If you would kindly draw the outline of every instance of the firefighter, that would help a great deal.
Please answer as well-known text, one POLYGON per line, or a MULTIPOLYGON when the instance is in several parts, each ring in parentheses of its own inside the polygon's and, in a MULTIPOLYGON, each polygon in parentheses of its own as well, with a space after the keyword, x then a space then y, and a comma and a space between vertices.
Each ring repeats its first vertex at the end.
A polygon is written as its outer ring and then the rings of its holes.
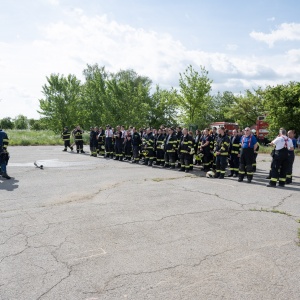
POLYGON ((9 139, 6 133, 0 128, 0 168, 2 178, 8 179, 8 180, 12 178, 7 174, 7 166, 9 158, 9 155, 7 149, 9 143, 9 139))
POLYGON ((242 182, 246 174, 247 178, 247 182, 250 184, 253 178, 253 166, 252 166, 254 158, 254 153, 258 145, 256 137, 252 134, 249 127, 246 127, 244 131, 245 134, 242 136, 241 141, 240 163, 239 166, 239 177, 238 182, 242 182))
POLYGON ((132 141, 133 157, 132 163, 139 163, 140 155, 139 153, 141 148, 142 142, 140 134, 137 131, 135 127, 133 127, 132 141))
MULTIPOLYGON (((182 136, 182 129, 179 125, 176 129, 177 142, 179 146, 179 144, 182 136)), ((181 163, 180 154, 181 153, 177 152, 175 154, 175 161, 178 161, 177 167, 180 168, 181 168, 181 163)))
POLYGON ((97 128, 90 127, 90 156, 97 157, 97 147, 98 143, 97 138, 97 128))
POLYGON ((288 137, 292 140, 293 144, 293 149, 288 148, 288 165, 286 179, 286 184, 291 184, 292 182, 292 177, 293 165, 295 157, 294 149, 298 148, 297 147, 297 142, 295 138, 295 134, 293 130, 289 130, 288 133, 288 137))
POLYGON ((115 142, 114 146, 115 152, 115 160, 120 160, 120 162, 123 158, 123 153, 122 149, 123 145, 122 138, 122 134, 120 126, 117 126, 113 136, 114 136, 114 140, 115 142))
POLYGON ((201 160, 200 157, 199 152, 198 150, 201 142, 200 137, 201 139, 201 134, 200 130, 197 129, 195 135, 195 141, 194 145, 195 153, 196 153, 195 156, 195 161, 194 165, 200 165, 201 160))
POLYGON ((106 127, 105 134, 105 157, 108 158, 113 158, 113 132, 110 126, 111 125, 107 125, 106 127))
POLYGON ((214 153, 214 151, 216 143, 218 137, 217 128, 215 127, 213 127, 211 132, 211 136, 212 138, 210 146, 211 150, 211 151, 213 154, 212 161, 211 165, 213 170, 216 170, 216 157, 214 153))
POLYGON ((230 175, 229 173, 228 177, 237 177, 239 172, 239 165, 240 149, 241 145, 240 142, 240 138, 237 133, 237 131, 235 128, 232 132, 232 136, 230 138, 230 142, 229 153, 230 175))
POLYGON ((164 156, 164 145, 165 135, 163 134, 161 129, 159 129, 157 134, 156 141, 156 151, 157 163, 155 164, 159 165, 164 166, 165 161, 164 156))
POLYGON ((187 133, 191 136, 192 140, 192 147, 190 153, 190 166, 189 170, 192 171, 193 169, 193 165, 195 150, 195 140, 193 134, 193 133, 194 132, 190 131, 187 133))
POLYGON ((97 151, 99 156, 105 156, 105 133, 102 127, 100 127, 99 130, 97 138, 98 142, 98 144, 97 151))
POLYGON ((289 151, 290 151, 294 150, 293 143, 291 139, 286 136, 286 130, 281 128, 279 136, 270 143, 270 145, 275 146, 275 150, 273 158, 271 174, 271 178, 267 187, 276 187, 277 180, 279 179, 279 186, 284 187, 286 182, 287 168, 288 170, 289 160, 289 151))
POLYGON ((61 135, 63 139, 64 143, 64 149, 61 151, 67 151, 67 147, 69 147, 73 152, 73 148, 70 143, 70 138, 71 134, 69 130, 68 131, 68 127, 64 127, 64 129, 61 135))
POLYGON ((132 156, 132 137, 131 132, 129 129, 126 134, 126 136, 124 142, 124 160, 126 160, 130 161, 132 156))
POLYGON ((198 149, 199 155, 202 156, 203 165, 203 169, 202 170, 206 172, 210 170, 210 168, 212 161, 211 145, 213 140, 212 136, 209 134, 209 130, 207 127, 203 132, 203 134, 200 141, 198 149))
POLYGON ((178 144, 177 140, 177 136, 173 127, 172 127, 168 129, 168 133, 165 137, 164 144, 165 162, 164 167, 167 168, 175 169, 175 164, 176 160, 175 155, 177 152, 178 144))
POLYGON ((230 143, 229 137, 225 134, 225 128, 220 126, 219 130, 219 134, 215 144, 215 151, 214 151, 216 159, 216 169, 215 178, 224 179, 227 163, 228 152, 230 143))
POLYGON ((147 128, 146 133, 144 137, 144 146, 145 160, 143 164, 145 165, 152 166, 154 158, 154 137, 151 128, 147 128))
POLYGON ((178 150, 178 151, 180 158, 180 170, 178 171, 184 171, 187 173, 189 172, 190 168, 190 158, 191 154, 190 154, 193 147, 193 143, 192 138, 188 133, 188 131, 185 127, 182 132, 182 134, 179 145, 178 150))
POLYGON ((83 150, 83 133, 84 131, 80 128, 79 124, 75 129, 73 135, 74 133, 74 138, 76 146, 77 153, 86 153, 83 150))
POLYGON ((257 147, 255 151, 254 152, 254 160, 252 165, 253 167, 253 172, 256 172, 257 160, 257 159, 259 148, 260 144, 259 146, 258 138, 256 132, 256 130, 254 129, 252 129, 252 133, 255 137, 257 140, 257 147))

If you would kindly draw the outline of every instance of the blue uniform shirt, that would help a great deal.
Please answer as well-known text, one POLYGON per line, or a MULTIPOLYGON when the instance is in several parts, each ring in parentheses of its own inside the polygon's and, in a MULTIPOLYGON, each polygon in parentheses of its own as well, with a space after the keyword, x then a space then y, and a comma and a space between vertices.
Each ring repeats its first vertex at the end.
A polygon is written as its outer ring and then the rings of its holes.
POLYGON ((251 134, 250 136, 246 137, 245 135, 241 137, 240 144, 241 142, 241 148, 254 148, 254 146, 257 142, 257 140, 255 136, 251 134))

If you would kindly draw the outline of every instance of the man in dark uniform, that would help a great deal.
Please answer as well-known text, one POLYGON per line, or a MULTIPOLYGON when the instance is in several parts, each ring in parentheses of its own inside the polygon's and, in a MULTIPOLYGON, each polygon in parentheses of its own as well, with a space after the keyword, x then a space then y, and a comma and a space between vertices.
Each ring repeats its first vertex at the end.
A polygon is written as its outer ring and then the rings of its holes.
POLYGON ((249 127, 248 127, 244 130, 245 134, 242 137, 240 142, 241 144, 240 160, 239 169, 239 177, 238 182, 242 182, 246 174, 247 178, 247 182, 250 184, 253 178, 253 170, 254 152, 258 146, 257 141, 257 140, 254 135, 252 135, 249 127))
POLYGON ((126 134, 126 136, 124 142, 124 152, 125 160, 126 160, 130 161, 132 156, 132 137, 131 132, 129 129, 126 134))
POLYGON ((188 133, 188 132, 187 128, 184 128, 182 132, 182 135, 180 141, 178 150, 180 157, 180 167, 181 167, 179 171, 184 171, 187 173, 189 172, 190 168, 190 162, 191 150, 193 146, 193 143, 192 138, 188 133))
POLYGON ((114 133, 115 147, 115 160, 123 160, 123 149, 122 151, 123 146, 122 131, 120 130, 120 126, 117 126, 116 128, 116 132, 114 133))
POLYGON ((9 141, 7 134, 1 128, 0 131, 0 166, 1 174, 2 178, 8 179, 12 179, 11 178, 7 173, 7 165, 9 157, 9 155, 7 149, 9 141))
POLYGON ((132 163, 139 163, 139 153, 142 143, 141 137, 139 133, 137 131, 135 127, 133 127, 132 141, 133 157, 132 163))
POLYGON ((203 132, 203 134, 200 139, 198 151, 201 156, 202 156, 203 166, 203 171, 207 172, 208 170, 209 172, 210 168, 212 161, 211 145, 213 140, 212 136, 209 134, 209 130, 207 127, 203 132))
POLYGON ((82 131, 79 125, 78 125, 74 131, 74 136, 76 147, 77 153, 86 153, 83 150, 83 129, 82 131))
POLYGON ((144 144, 145 158, 144 165, 152 166, 154 158, 154 137, 150 128, 147 128, 146 133, 146 134, 144 137, 144 144))
POLYGON ((177 152, 178 146, 177 137, 175 133, 175 131, 173 127, 172 127, 168 129, 168 133, 165 137, 164 144, 165 162, 164 167, 167 168, 175 169, 175 153, 177 152))
POLYGON ((64 127, 64 130, 62 134, 61 135, 63 139, 64 143, 64 150, 61 151, 67 151, 67 147, 68 147, 72 150, 70 151, 73 151, 73 148, 70 143, 70 136, 71 134, 69 130, 68 131, 68 127, 64 127))
POLYGON ((286 176, 289 162, 289 158, 288 157, 289 153, 288 152, 294 149, 292 140, 286 136, 286 130, 281 128, 279 136, 270 143, 270 145, 275 146, 275 150, 273 158, 271 174, 271 178, 267 187, 276 187, 277 180, 279 179, 279 186, 284 187, 286 182, 286 176))
POLYGON ((293 149, 288 149, 288 164, 286 176, 286 184, 291 184, 292 182, 293 165, 295 157, 294 149, 298 148, 297 147, 297 142, 295 138, 295 134, 293 130, 289 130, 288 132, 288 136, 292 141, 293 145, 293 149))
POLYGON ((97 143, 98 145, 97 138, 97 130, 96 132, 97 128, 95 127, 96 128, 91 127, 90 130, 90 154, 91 152, 90 156, 97 157, 97 143))
POLYGON ((238 176, 239 168, 240 146, 241 148, 240 142, 240 138, 237 133, 237 131, 235 128, 232 132, 232 136, 230 138, 229 157, 230 171, 230 175, 229 173, 228 177, 236 177, 238 176))
POLYGON ((250 130, 252 131, 252 133, 256 139, 257 141, 257 147, 255 151, 254 152, 254 160, 252 165, 253 167, 253 172, 256 172, 257 162, 257 158, 259 149, 259 145, 258 138, 256 132, 256 130, 254 129, 250 130))
POLYGON ((165 135, 163 134, 161 129, 159 129, 158 132, 156 139, 156 151, 157 163, 155 164, 163 166, 165 162, 164 155, 164 145, 165 135))
POLYGON ((226 170, 228 153, 230 142, 229 138, 225 133, 225 128, 220 126, 219 130, 219 134, 215 144, 216 169, 215 178, 224 179, 225 174, 226 170))
POLYGON ((104 156, 105 154, 105 133, 101 126, 98 132, 97 141, 98 139, 97 151, 99 156, 104 156))
MULTIPOLYGON (((177 143, 179 145, 182 135, 182 129, 179 125, 176 129, 177 143)), ((175 161, 179 160, 178 161, 177 167, 180 168, 181 168, 181 163, 180 154, 181 153, 177 152, 175 154, 175 161)))
POLYGON ((195 163, 193 164, 197 165, 200 165, 201 160, 200 157, 199 149, 201 142, 201 134, 200 130, 197 129, 196 131, 195 138, 194 148, 195 150, 195 163))

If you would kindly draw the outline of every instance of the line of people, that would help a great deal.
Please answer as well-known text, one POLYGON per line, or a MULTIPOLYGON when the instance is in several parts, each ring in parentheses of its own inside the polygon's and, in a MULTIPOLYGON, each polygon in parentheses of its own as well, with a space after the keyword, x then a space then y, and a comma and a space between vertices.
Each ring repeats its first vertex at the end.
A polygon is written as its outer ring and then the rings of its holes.
MULTIPOLYGON (((166 168, 175 169, 177 163, 178 171, 190 172, 194 165, 202 166, 202 170, 210 177, 224 179, 228 165, 230 173, 227 177, 237 177, 240 183, 246 179, 250 184, 256 169, 256 162, 259 146, 255 132, 248 127, 241 131, 233 130, 231 137, 224 127, 200 130, 196 130, 195 135, 186 128, 176 127, 177 128, 161 126, 158 130, 149 128, 139 128, 131 127, 127 129, 123 126, 112 127, 108 125, 104 128, 100 127, 90 128, 90 155, 95 157, 100 156, 121 161, 125 160, 150 166, 154 164, 166 168)), ((271 143, 275 148, 269 177, 270 181, 267 186, 273 187, 279 180, 279 185, 283 186, 287 183, 292 183, 292 168, 294 160, 294 150, 293 139, 286 137, 286 131, 281 129, 279 136, 271 143), (287 160, 281 159, 287 155, 287 160)), ((78 125, 71 133, 66 127, 62 135, 65 143, 63 151, 67 151, 68 147, 72 150, 75 144, 77 153, 83 153, 83 131, 78 125), (74 145, 70 144, 71 134, 74 138, 74 145)), ((291 130, 289 134, 294 134, 291 130)))

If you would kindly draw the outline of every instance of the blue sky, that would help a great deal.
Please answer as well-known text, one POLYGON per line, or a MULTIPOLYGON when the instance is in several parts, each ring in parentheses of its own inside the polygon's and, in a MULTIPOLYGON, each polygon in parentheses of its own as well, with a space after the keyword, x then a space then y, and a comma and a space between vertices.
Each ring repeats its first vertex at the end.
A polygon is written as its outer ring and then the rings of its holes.
POLYGON ((212 93, 228 90, 236 93, 259 86, 274 85, 300 79, 300 1, 292 0, 283 1, 275 0, 229 1, 197 0, 191 1, 100 0, 81 1, 77 0, 12 0, 8 1, 0 0, 0 118, 24 114, 30 117, 38 118, 39 99, 43 97, 41 91, 46 77, 52 73, 73 74, 82 79, 82 72, 86 65, 96 63, 106 66, 107 70, 114 72, 123 69, 132 68, 142 75, 150 76, 154 84, 160 84, 163 88, 177 87, 179 75, 190 63, 197 69, 202 64, 209 72, 209 76, 213 81, 212 93))

